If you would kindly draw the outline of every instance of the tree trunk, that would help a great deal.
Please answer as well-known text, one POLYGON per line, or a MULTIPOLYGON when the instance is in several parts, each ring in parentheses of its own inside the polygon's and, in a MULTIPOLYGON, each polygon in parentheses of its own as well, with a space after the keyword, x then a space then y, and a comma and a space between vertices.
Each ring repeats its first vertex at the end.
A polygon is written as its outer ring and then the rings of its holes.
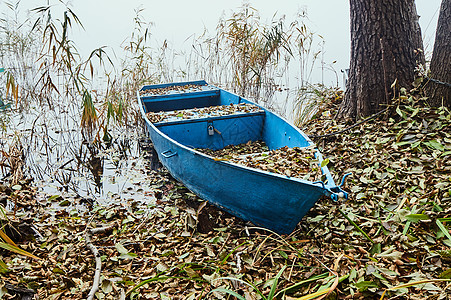
POLYGON ((443 105, 447 107, 451 107, 451 26, 451 0, 442 0, 435 40, 432 59, 430 66, 430 78, 427 82, 426 91, 430 99, 431 106, 439 106, 443 105))
POLYGON ((341 105, 338 115, 339 118, 356 118, 370 115, 384 109, 391 101, 399 87, 410 88, 415 78, 415 69, 418 64, 424 64, 424 57, 421 34, 414 0, 397 0, 385 1, 363 0, 350 0, 351 28, 351 60, 349 78, 344 100, 341 105), (396 79, 396 88, 391 87, 396 79))

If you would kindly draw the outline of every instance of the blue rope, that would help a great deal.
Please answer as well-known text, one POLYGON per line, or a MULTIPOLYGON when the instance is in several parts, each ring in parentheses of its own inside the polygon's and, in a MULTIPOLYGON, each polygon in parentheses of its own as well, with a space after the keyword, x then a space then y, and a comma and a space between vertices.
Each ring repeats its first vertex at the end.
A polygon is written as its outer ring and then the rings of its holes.
POLYGON ((443 82, 439 80, 435 79, 425 76, 425 80, 426 79, 432 82, 443 85, 449 87, 451 87, 451 84, 449 83, 443 82))

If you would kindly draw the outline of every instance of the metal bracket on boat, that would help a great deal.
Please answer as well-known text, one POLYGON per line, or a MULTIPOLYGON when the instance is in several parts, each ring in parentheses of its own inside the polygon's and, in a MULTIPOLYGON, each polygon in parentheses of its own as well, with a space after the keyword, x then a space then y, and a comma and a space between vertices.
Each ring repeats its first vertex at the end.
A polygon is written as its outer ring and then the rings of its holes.
POLYGON ((330 193, 330 196, 333 201, 337 201, 340 199, 347 199, 348 197, 348 193, 347 193, 340 188, 344 185, 346 178, 347 177, 353 173, 348 173, 344 175, 341 181, 340 185, 337 186, 330 189, 328 188, 326 188, 325 183, 322 181, 317 181, 312 183, 315 184, 320 183, 325 191, 326 191, 330 193))
POLYGON ((169 158, 177 155, 177 152, 173 152, 172 150, 167 150, 163 152, 162 151, 161 155, 166 158, 169 158))
POLYGON ((340 199, 348 199, 348 193, 347 193, 340 188, 344 185, 344 184, 347 177, 353 173, 348 173, 343 176, 340 184, 336 187, 331 190, 333 190, 331 196, 332 200, 337 201, 340 199))
POLYGON ((345 174, 342 178, 340 185, 337 187, 340 188, 344 185, 345 181, 348 176, 352 175, 351 171, 350 173, 345 174))
POLYGON ((313 182, 313 184, 318 184, 318 183, 322 185, 323 189, 327 190, 327 189, 324 182, 322 181, 315 181, 317 182, 313 182))

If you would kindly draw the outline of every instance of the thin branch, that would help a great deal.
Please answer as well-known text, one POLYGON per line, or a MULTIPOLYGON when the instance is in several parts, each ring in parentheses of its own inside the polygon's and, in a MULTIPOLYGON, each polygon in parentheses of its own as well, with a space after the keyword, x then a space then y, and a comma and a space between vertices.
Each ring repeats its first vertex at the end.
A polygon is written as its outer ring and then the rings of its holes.
POLYGON ((96 247, 94 245, 91 240, 92 236, 92 234, 102 233, 112 229, 115 226, 113 225, 110 226, 90 229, 89 228, 86 232, 86 246, 90 249, 93 254, 95 258, 95 271, 92 288, 91 289, 88 295, 87 300, 93 300, 95 295, 95 294, 99 289, 101 270, 101 259, 100 254, 96 247))

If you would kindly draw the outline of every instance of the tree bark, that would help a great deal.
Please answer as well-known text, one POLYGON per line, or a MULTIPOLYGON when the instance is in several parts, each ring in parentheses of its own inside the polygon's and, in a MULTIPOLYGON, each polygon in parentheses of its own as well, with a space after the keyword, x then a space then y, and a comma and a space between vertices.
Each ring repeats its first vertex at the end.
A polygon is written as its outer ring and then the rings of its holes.
POLYGON ((426 92, 430 99, 430 104, 434 106, 439 106, 443 105, 447 107, 451 107, 451 86, 450 88, 451 80, 451 0, 442 0, 434 45, 433 54, 430 65, 430 79, 426 79, 426 92), (436 80, 437 80, 443 83, 436 82, 436 80))
POLYGON ((385 108, 401 87, 410 88, 415 78, 415 69, 418 64, 424 64, 424 55, 420 28, 414 0, 395 0, 385 1, 363 0, 350 0, 351 30, 351 60, 349 78, 344 100, 339 109, 338 117, 355 119, 373 114, 385 108), (396 88, 391 87, 396 80, 396 88))

